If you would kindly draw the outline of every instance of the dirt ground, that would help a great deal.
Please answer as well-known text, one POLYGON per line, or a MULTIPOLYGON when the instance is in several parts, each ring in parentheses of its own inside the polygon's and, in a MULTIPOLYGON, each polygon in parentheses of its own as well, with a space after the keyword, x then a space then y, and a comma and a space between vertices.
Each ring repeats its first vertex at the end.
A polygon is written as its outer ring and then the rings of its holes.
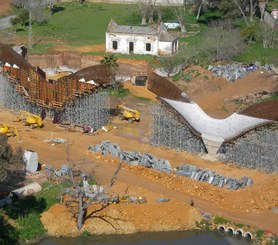
MULTIPOLYGON (((91 172, 94 168, 97 181, 105 186, 111 177, 117 165, 117 159, 110 156, 102 156, 98 154, 92 154, 87 151, 89 145, 99 143, 106 140, 119 144, 122 150, 137 151, 144 153, 150 152, 160 158, 168 159, 173 167, 186 163, 213 170, 221 174, 237 178, 248 176, 254 180, 254 185, 240 190, 234 191, 225 188, 221 189, 208 184, 195 181, 185 177, 170 175, 153 170, 138 166, 130 166, 125 164, 120 172, 117 183, 111 191, 123 194, 127 189, 129 195, 143 196, 147 197, 147 204, 125 204, 113 205, 95 215, 103 217, 98 219, 88 219, 85 224, 84 229, 89 231, 109 233, 127 233, 139 231, 178 230, 193 228, 196 220, 200 220, 200 215, 196 210, 224 216, 234 222, 252 225, 278 234, 278 214, 271 211, 271 208, 278 206, 278 175, 261 173, 257 170, 240 169, 231 164, 225 164, 217 161, 211 162, 205 156, 176 151, 164 148, 155 147, 150 145, 151 129, 151 106, 156 103, 155 96, 144 87, 135 87, 130 84, 126 84, 132 94, 124 98, 119 101, 141 112, 141 122, 132 124, 112 117, 109 125, 110 131, 106 132, 102 131, 92 135, 85 135, 78 132, 70 132, 53 125, 50 119, 45 120, 45 128, 32 130, 23 126, 19 123, 12 122, 15 116, 12 112, 2 110, 0 114, 0 121, 7 124, 17 126, 20 134, 20 141, 15 137, 8 140, 14 147, 18 146, 38 152, 41 163, 51 165, 58 168, 63 164, 67 164, 66 157, 66 144, 58 145, 52 145, 44 142, 43 140, 57 137, 67 139, 68 143, 73 143, 70 156, 72 162, 76 162, 85 157, 89 160, 74 166, 82 171, 91 172), (159 197, 171 198, 169 203, 158 203, 154 200, 159 197), (193 197, 196 209, 189 206, 189 202, 193 197), (136 96, 151 98, 147 101, 136 96), (104 217, 108 217, 109 222, 103 221, 104 217)), ((56 205, 42 215, 42 221, 50 235, 75 235, 77 232, 72 214, 61 205, 56 205)), ((38 181, 43 180, 42 175, 32 177, 38 181)), ((209 103, 213 104, 214 100, 207 99, 209 103)))
POLYGON ((10 0, 1 0, 0 5, 0 17, 3 16, 5 16, 9 14, 10 12, 10 5, 12 1, 10 0))
MULTIPOLYGON (((38 152, 40 162, 58 168, 63 164, 68 164, 66 158, 66 144, 58 145, 52 145, 44 142, 45 139, 60 137, 73 144, 71 148, 71 161, 76 162, 85 157, 90 160, 74 167, 84 171, 89 172, 95 169, 97 181, 105 186, 111 177, 117 165, 117 160, 110 156, 101 156, 87 151, 89 145, 99 143, 106 140, 119 144, 122 150, 139 151, 144 154, 148 152, 160 158, 168 159, 173 167, 186 163, 213 170, 224 175, 239 178, 246 176, 251 177, 254 181, 254 185, 237 191, 223 189, 182 177, 167 174, 141 167, 124 165, 120 172, 118 180, 112 191, 122 194, 127 190, 129 195, 143 196, 147 198, 147 204, 127 204, 111 205, 101 212, 96 213, 94 219, 87 219, 83 229, 95 233, 131 233, 141 231, 181 230, 195 228, 195 221, 200 220, 200 211, 223 216, 237 223, 248 224, 278 234, 278 214, 271 211, 271 208, 278 206, 278 174, 266 174, 256 170, 240 169, 231 164, 225 164, 218 161, 209 161, 204 155, 195 155, 185 152, 179 152, 164 148, 150 146, 151 128, 151 107, 156 101, 156 96, 142 87, 134 87, 129 84, 125 85, 133 94, 120 100, 130 107, 139 110, 141 114, 141 123, 130 124, 125 121, 120 121, 116 118, 111 119, 109 132, 101 132, 91 135, 85 135, 78 132, 71 132, 62 129, 52 124, 51 119, 46 119, 44 128, 32 130, 12 121, 15 116, 12 112, 0 109, 0 122, 19 127, 20 141, 15 137, 8 140, 14 148, 18 146, 38 152), (154 200, 159 197, 171 198, 169 203, 158 203, 154 200), (195 203, 195 209, 187 204, 192 198, 195 203), (143 100, 136 97, 150 98, 150 101, 143 100)), ((181 81, 177 82, 188 94, 194 100, 211 116, 218 118, 224 118, 237 109, 237 105, 230 103, 225 103, 224 100, 236 96, 265 90, 270 92, 277 89, 277 77, 257 72, 249 74, 246 78, 240 79, 233 83, 219 77, 213 77, 211 73, 199 67, 190 67, 189 69, 201 70, 202 77, 195 77, 188 83, 181 81), (208 76, 208 80, 204 78, 204 74, 208 76)), ((42 214, 42 221, 49 234, 55 236, 74 236, 78 234, 74 217, 64 206, 57 204, 42 214)), ((85 52, 100 51, 104 49, 103 45, 90 45, 83 47, 77 47, 77 52, 85 52)), ((0 7, 0 15, 7 15, 10 0, 1 0, 0 7)), ((69 47, 65 45, 52 47, 55 52, 67 51, 69 47)), ((32 179, 39 182, 45 180, 45 176, 41 173, 26 180, 32 179)))
POLYGON ((189 82, 180 80, 174 83, 188 94, 206 113, 215 118, 224 118, 230 115, 234 112, 240 109, 239 105, 233 102, 225 102, 226 99, 231 99, 237 96, 244 96, 264 91, 271 93, 272 92, 278 91, 278 74, 262 73, 258 71, 249 73, 245 78, 238 79, 234 82, 228 82, 225 78, 213 76, 213 73, 199 66, 191 66, 184 70, 185 74, 192 70, 197 71, 202 75, 193 77, 189 82))

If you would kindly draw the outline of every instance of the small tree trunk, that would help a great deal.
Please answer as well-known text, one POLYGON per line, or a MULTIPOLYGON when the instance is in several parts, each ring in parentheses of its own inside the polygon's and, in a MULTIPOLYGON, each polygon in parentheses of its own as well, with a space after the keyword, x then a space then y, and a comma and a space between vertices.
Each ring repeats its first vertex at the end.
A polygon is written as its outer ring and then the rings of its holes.
POLYGON ((264 18, 264 14, 266 5, 266 1, 264 0, 263 1, 259 1, 259 6, 261 17, 260 19, 261 21, 262 22, 264 18))
POLYGON ((179 24, 182 26, 180 26, 182 34, 183 33, 187 32, 186 31, 185 25, 184 24, 179 24))
POLYGON ((202 7, 202 2, 199 6, 198 11, 196 18, 198 20, 200 16, 202 7))
POLYGON ((250 0, 250 22, 253 22, 253 0, 250 0))
POLYGON ((80 191, 79 194, 79 200, 78 213, 77 226, 78 230, 81 230, 84 220, 84 215, 85 211, 83 205, 83 199, 84 195, 83 191, 80 191))
POLYGON ((249 25, 249 24, 243 10, 242 9, 238 3, 237 0, 234 0, 235 3, 239 9, 242 14, 242 16, 243 16, 247 26, 249 25))
POLYGON ((153 12, 151 12, 149 16, 148 24, 149 22, 149 24, 153 24, 154 23, 153 16, 153 12))
POLYGON ((162 21, 162 12, 159 8, 157 11, 158 17, 158 21, 157 19, 159 25, 162 21))
POLYGON ((141 25, 146 25, 147 24, 146 17, 147 16, 142 16, 141 19, 141 25))
POLYGON ((29 10, 29 19, 28 34, 28 49, 32 49, 32 41, 33 43, 32 34, 32 12, 33 11, 29 10))

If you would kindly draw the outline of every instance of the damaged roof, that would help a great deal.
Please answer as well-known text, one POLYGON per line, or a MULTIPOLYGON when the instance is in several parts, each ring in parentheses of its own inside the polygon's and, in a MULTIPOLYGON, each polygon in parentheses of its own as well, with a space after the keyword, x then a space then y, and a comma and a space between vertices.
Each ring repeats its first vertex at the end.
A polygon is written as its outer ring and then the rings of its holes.
POLYGON ((162 23, 158 26, 154 28, 153 27, 133 26, 118 25, 114 20, 111 20, 108 26, 107 31, 109 33, 127 34, 136 35, 148 35, 159 36, 159 40, 164 41, 172 41, 176 39, 176 37, 172 36, 167 30, 163 23, 162 23))

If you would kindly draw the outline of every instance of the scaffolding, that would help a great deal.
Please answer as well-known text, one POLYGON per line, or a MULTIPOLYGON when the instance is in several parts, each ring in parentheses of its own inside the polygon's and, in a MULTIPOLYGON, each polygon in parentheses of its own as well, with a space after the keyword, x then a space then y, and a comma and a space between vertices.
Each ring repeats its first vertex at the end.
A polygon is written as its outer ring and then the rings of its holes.
POLYGON ((278 170, 278 130, 270 127, 265 127, 258 130, 254 130, 247 134, 242 137, 238 138, 234 141, 223 144, 219 151, 220 152, 219 157, 226 162, 230 162, 235 163, 237 166, 263 170, 268 173, 277 172, 278 170))
POLYGON ((82 126, 90 126, 96 130, 100 128, 108 123, 110 114, 109 115, 110 108, 109 99, 109 95, 103 92, 99 93, 95 91, 90 93, 82 94, 78 97, 75 98, 74 102, 67 103, 61 107, 47 107, 44 102, 40 105, 37 100, 31 100, 28 96, 24 96, 22 92, 18 91, 16 83, 13 83, 0 73, 0 108, 10 109, 14 111, 25 110, 35 114, 40 115, 44 109, 44 111, 48 117, 53 118, 55 113, 59 113, 60 118, 60 122, 75 124, 82 126))
POLYGON ((198 154, 199 153, 205 153, 206 149, 204 144, 201 138, 192 133, 188 126, 180 122, 175 114, 161 105, 159 106, 154 106, 152 109, 153 122, 152 127, 152 131, 151 144, 156 146, 160 146, 172 148, 183 151, 187 151, 198 154))

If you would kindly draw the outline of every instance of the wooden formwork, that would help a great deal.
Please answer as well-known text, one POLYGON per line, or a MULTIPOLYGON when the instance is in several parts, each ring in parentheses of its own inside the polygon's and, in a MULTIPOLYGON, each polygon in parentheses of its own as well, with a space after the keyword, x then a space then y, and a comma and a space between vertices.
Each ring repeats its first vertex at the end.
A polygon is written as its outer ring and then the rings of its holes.
POLYGON ((7 75, 10 81, 16 85, 16 91, 22 94, 27 101, 30 102, 35 103, 39 106, 48 108, 52 107, 54 108, 61 109, 65 104, 69 104, 73 103, 76 97, 80 97, 84 95, 95 91, 98 87, 94 84, 90 84, 78 81, 79 80, 69 77, 63 77, 57 81, 44 79, 44 76, 40 75, 37 71, 44 72, 40 69, 36 71, 32 69, 24 69, 16 68, 8 66, 4 66, 3 73, 7 75))

